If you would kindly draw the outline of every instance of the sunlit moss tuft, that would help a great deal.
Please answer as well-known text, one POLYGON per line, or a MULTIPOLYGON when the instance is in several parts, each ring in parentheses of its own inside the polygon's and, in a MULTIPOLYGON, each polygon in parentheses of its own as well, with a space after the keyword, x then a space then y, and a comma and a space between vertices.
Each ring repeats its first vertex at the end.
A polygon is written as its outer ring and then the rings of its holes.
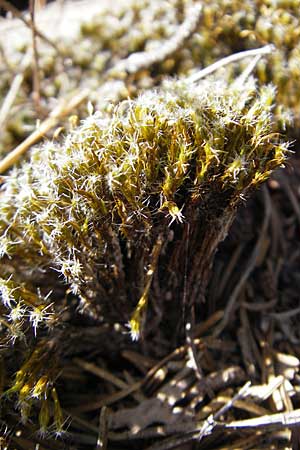
POLYGON ((7 178, 0 204, 2 234, 0 240, 3 255, 8 254, 10 266, 6 281, 2 281, 5 307, 11 308, 11 321, 14 310, 19 307, 20 321, 24 310, 35 329, 47 319, 48 305, 26 288, 26 278, 21 287, 15 287, 13 279, 15 271, 32 274, 41 267, 56 273, 59 279, 70 287, 73 293, 81 298, 82 306, 95 315, 103 315, 104 320, 112 318, 126 319, 117 315, 118 303, 125 304, 129 311, 142 293, 143 287, 138 279, 144 273, 136 273, 135 292, 131 292, 124 267, 124 259, 130 264, 132 248, 139 248, 146 268, 151 262, 152 246, 160 233, 166 234, 170 226, 181 227, 198 216, 200 221, 216 218, 228 207, 233 208, 249 188, 256 187, 266 179, 274 169, 285 162, 287 147, 272 130, 272 111, 275 92, 271 86, 257 89, 253 80, 240 87, 218 82, 203 82, 197 86, 188 83, 169 81, 158 91, 148 91, 133 101, 129 100, 119 104, 110 115, 95 114, 87 118, 80 127, 70 133, 62 145, 49 142, 34 150, 30 161, 7 178))
POLYGON ((17 406, 23 423, 27 422, 33 408, 40 409, 39 416, 39 424, 41 432, 45 432, 51 420, 51 415, 50 411, 49 398, 53 398, 53 406, 54 412, 52 421, 56 426, 59 419, 61 430, 62 415, 57 394, 55 391, 55 397, 53 397, 53 389, 52 385, 53 371, 54 366, 49 365, 50 350, 48 345, 45 341, 41 340, 34 350, 28 355, 26 360, 17 372, 8 389, 3 394, 4 398, 10 398, 15 395, 17 399, 17 406))
MULTIPOLYGON (((108 326, 117 322, 119 331, 129 325, 131 337, 136 341, 145 331, 151 334, 148 318, 153 319, 156 304, 162 312, 171 304, 178 317, 193 304, 203 304, 213 256, 220 242, 225 236, 234 217, 236 207, 249 191, 264 182, 276 168, 284 164, 289 149, 277 133, 298 120, 300 107, 299 80, 299 6, 297 1, 286 0, 249 2, 220 0, 203 0, 200 20, 194 33, 172 54, 129 74, 124 63, 132 55, 139 60, 139 53, 157 51, 177 33, 193 0, 135 0, 116 12, 107 11, 82 25, 80 35, 66 47, 64 57, 39 42, 39 63, 42 116, 51 110, 56 101, 78 88, 90 88, 89 104, 64 123, 66 138, 60 142, 62 127, 55 134, 53 139, 28 152, 31 158, 6 176, 0 199, 0 314, 1 376, 0 391, 7 403, 18 410, 21 421, 35 420, 43 435, 51 428, 60 436, 64 428, 64 416, 54 384, 61 363, 76 352, 64 337, 72 328, 72 320, 81 313, 88 317, 87 322, 108 326), (226 55, 268 44, 275 44, 274 52, 259 60, 252 70, 258 81, 250 80, 241 85, 238 76, 249 65, 249 58, 223 68, 214 74, 215 79, 192 84, 184 80, 193 73, 226 55), (166 75, 181 76, 184 81, 167 81, 166 75), (90 114, 78 127, 78 118, 90 114)), ((0 153, 6 153, 36 127, 37 112, 27 98, 32 86, 32 67, 28 65, 14 105, 1 125, 0 153)), ((5 98, 13 75, 18 72, 24 54, 17 52, 10 70, 0 79, 0 97, 5 98)))
MULTIPOLYGON (((81 31, 68 42, 63 42, 65 59, 42 41, 39 44, 39 60, 42 107, 48 111, 52 111, 54 99, 66 97, 77 88, 91 88, 91 99, 98 109, 107 107, 103 99, 111 99, 116 102, 129 96, 135 97, 141 90, 151 88, 160 83, 162 78, 167 75, 185 76, 201 67, 205 67, 226 55, 271 43, 275 46, 273 54, 259 61, 255 73, 261 85, 271 82, 277 87, 277 102, 279 109, 275 112, 280 126, 281 118, 280 108, 282 104, 293 113, 297 126, 299 125, 300 100, 299 88, 300 76, 299 64, 300 58, 299 38, 300 34, 300 17, 298 0, 266 1, 257 0, 249 2, 241 0, 206 0, 202 2, 203 6, 201 18, 195 32, 185 43, 185 45, 165 60, 140 72, 129 79, 124 79, 124 75, 113 70, 119 63, 135 53, 157 50, 158 54, 162 45, 174 36, 185 19, 186 13, 199 0, 131 0, 128 5, 121 2, 117 8, 104 10, 88 19, 82 15, 81 31), (108 73, 115 73, 115 79, 107 85, 108 73)), ((0 140, 0 154, 6 153, 35 129, 37 114, 33 104, 28 101, 28 94, 32 85, 32 64, 27 64, 24 80, 21 86, 14 106, 3 124, 0 140)), ((13 39, 5 38, 3 43, 4 47, 8 41, 7 58, 0 54, 0 61, 3 67, 9 66, 10 70, 3 70, 0 82, 0 101, 4 101, 14 73, 18 73, 27 48, 31 46, 30 40, 22 45, 22 52, 18 49, 13 49, 13 39)), ((239 64, 232 65, 223 76, 232 79, 248 64, 247 60, 239 64)), ((61 45, 60 35, 50 37, 61 45)), ((293 128, 293 133, 298 134, 297 128, 293 128)), ((83 116, 87 111, 82 107, 83 116)))

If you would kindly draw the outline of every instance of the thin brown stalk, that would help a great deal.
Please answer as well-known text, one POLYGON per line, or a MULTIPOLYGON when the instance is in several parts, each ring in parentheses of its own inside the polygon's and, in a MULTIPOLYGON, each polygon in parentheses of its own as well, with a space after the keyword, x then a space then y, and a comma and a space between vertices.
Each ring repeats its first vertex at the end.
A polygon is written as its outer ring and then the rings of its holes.
MULTIPOLYGON (((12 64, 11 61, 8 60, 5 50, 2 43, 0 43, 0 55, 7 71, 13 75, 14 73, 14 69, 12 64)), ((2 68, 3 70, 3 67, 2 68)))
POLYGON ((100 378, 105 380, 109 382, 117 387, 121 389, 125 389, 129 387, 128 384, 111 373, 104 369, 92 363, 88 362, 85 361, 80 358, 75 358, 74 361, 76 364, 85 370, 91 373, 92 373, 100 378))
POLYGON ((239 259, 244 249, 245 245, 244 243, 240 243, 233 252, 231 257, 225 269, 222 277, 219 283, 219 287, 218 287, 216 296, 217 300, 221 298, 224 294, 224 291, 235 269, 239 259))
POLYGON ((255 418, 237 421, 233 421, 227 424, 223 425, 224 428, 229 429, 241 430, 244 429, 269 428, 277 428, 299 426, 300 424, 300 409, 296 409, 296 410, 283 413, 278 413, 255 418))
POLYGON ((216 421, 228 411, 234 405, 237 400, 239 400, 247 395, 251 384, 250 382, 246 382, 246 383, 238 392, 235 396, 231 399, 220 409, 214 414, 208 417, 208 418, 204 423, 201 428, 199 435, 199 440, 200 440, 205 436, 212 433, 212 432, 216 425, 216 421))
POLYGON ((35 0, 30 0, 29 6, 30 12, 30 19, 31 17, 30 23, 32 35, 33 62, 33 99, 38 117, 40 116, 41 108, 40 101, 41 103, 40 88, 39 62, 37 43, 37 37, 35 23, 35 18, 36 4, 35 0))
POLYGON ((20 64, 20 68, 18 72, 15 76, 12 82, 9 90, 2 104, 0 111, 0 129, 2 128, 6 121, 12 106, 17 96, 24 79, 24 75, 27 68, 30 64, 32 57, 31 50, 28 50, 24 56, 20 64))
POLYGON ((108 434, 108 411, 107 407, 103 406, 101 410, 99 420, 99 432, 97 442, 96 450, 106 450, 107 448, 108 434))
POLYGON ((3 173, 13 166, 30 147, 38 142, 49 130, 57 125, 59 119, 67 115, 74 109, 86 100, 89 94, 89 90, 85 89, 76 93, 69 102, 64 101, 59 104, 52 112, 47 119, 44 120, 32 134, 28 136, 25 140, 6 156, 0 163, 0 173, 3 173))
POLYGON ((263 191, 264 195, 265 209, 265 214, 264 219, 259 237, 251 255, 249 259, 246 267, 240 279, 236 285, 227 303, 224 313, 223 319, 219 325, 214 332, 214 336, 219 336, 221 333, 232 319, 232 314, 235 308, 238 297, 242 290, 245 284, 255 267, 256 262, 260 252, 261 247, 265 238, 265 235, 269 224, 271 213, 271 206, 270 197, 266 187, 263 191))
MULTIPOLYGON (((25 18, 21 12, 14 6, 9 2, 5 0, 0 0, 0 6, 6 10, 8 12, 12 12, 13 16, 19 19, 29 28, 31 28, 31 21, 25 18)), ((59 53, 61 52, 55 43, 45 35, 33 25, 35 30, 36 35, 43 39, 46 43, 52 47, 59 53)))
MULTIPOLYGON (((206 392, 211 399, 214 397, 214 392, 213 390, 207 381, 205 377, 202 369, 194 340, 192 337, 193 331, 194 333, 195 325, 194 314, 192 314, 191 321, 186 324, 186 339, 188 347, 188 352, 191 363, 198 381, 203 387, 206 392)), ((192 309, 194 309, 193 306, 192 304, 192 309)))

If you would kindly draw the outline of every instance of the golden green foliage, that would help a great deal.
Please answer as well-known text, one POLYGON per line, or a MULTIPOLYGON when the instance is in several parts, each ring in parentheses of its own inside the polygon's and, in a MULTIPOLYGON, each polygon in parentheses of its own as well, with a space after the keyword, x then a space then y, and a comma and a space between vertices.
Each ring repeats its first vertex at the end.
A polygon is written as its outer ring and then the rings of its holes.
POLYGON ((197 86, 181 82, 168 82, 160 90, 146 92, 135 100, 121 102, 110 115, 95 114, 86 119, 81 126, 70 133, 61 145, 51 141, 32 151, 31 160, 7 177, 0 203, 2 263, 6 277, 1 286, 3 302, 9 311, 9 319, 15 326, 27 316, 35 329, 50 316, 50 306, 26 286, 26 273, 32 280, 35 271, 54 269, 75 294, 81 296, 83 302, 93 303, 103 314, 102 307, 112 297, 116 303, 127 299, 126 275, 123 269, 122 249, 125 245, 127 258, 131 248, 140 246, 149 260, 152 242, 174 222, 181 224, 187 219, 185 212, 191 207, 207 208, 206 215, 217 216, 214 205, 206 206, 213 192, 217 197, 224 194, 223 203, 232 207, 249 188, 256 187, 268 177, 273 170, 284 162, 288 146, 282 143, 272 129, 272 110, 275 90, 271 87, 264 87, 257 92, 254 81, 242 86, 228 86, 221 82, 202 82, 197 86), (15 272, 18 282, 24 281, 24 288, 14 284, 15 272))
POLYGON ((61 409, 56 391, 52 384, 55 376, 53 369, 56 366, 49 367, 49 358, 53 356, 47 342, 42 339, 33 351, 28 356, 15 375, 13 383, 9 389, 4 392, 4 396, 9 398, 12 396, 17 396, 18 405, 22 422, 26 423, 29 418, 34 407, 40 409, 38 418, 40 430, 44 434, 52 423, 57 433, 62 432, 63 426, 63 419, 61 409), (53 407, 51 406, 51 396, 53 401, 53 407))
MULTIPOLYGON (((176 33, 180 25, 184 20, 187 9, 196 2, 177 0, 132 0, 130 5, 120 6, 114 11, 105 11, 82 24, 81 33, 69 43, 64 43, 63 55, 57 55, 54 49, 41 41, 38 46, 41 89, 41 105, 44 112, 53 109, 53 99, 65 96, 79 86, 91 88, 94 92, 90 97, 97 109, 105 108, 103 96, 116 102, 129 96, 136 96, 142 89, 151 88, 161 82, 162 76, 175 74, 185 76, 198 67, 204 67, 224 56, 238 51, 259 47, 271 42, 276 46, 273 54, 261 60, 257 66, 256 74, 261 84, 272 82, 277 89, 277 117, 281 126, 282 106, 290 108, 298 122, 300 107, 299 87, 300 77, 300 46, 299 41, 300 17, 298 1, 248 1, 237 0, 230 2, 225 0, 205 1, 200 22, 196 31, 187 41, 183 47, 164 61, 139 73, 132 80, 126 80, 125 74, 111 72, 116 80, 103 89, 110 72, 119 61, 125 59, 132 53, 145 51, 160 50, 161 45, 176 33)), ((32 82, 32 64, 25 69, 24 81, 18 93, 16 101, 2 130, 0 142, 0 153, 5 153, 34 129, 37 116, 33 103, 27 101, 32 82)), ((0 98, 4 99, 9 88, 13 75, 18 72, 26 47, 22 47, 9 60, 10 72, 6 68, 0 79, 0 98)), ((222 77, 233 78, 249 61, 227 68, 227 73, 222 73, 222 77)), ((82 115, 87 114, 83 108, 82 115)), ((3 60, 3 68, 7 63, 3 60)))
MULTIPOLYGON (((49 141, 31 151, 29 160, 6 175, 0 198, 0 265, 1 269, 0 342, 3 348, 29 347, 29 353, 10 366, 6 353, 0 363, 7 367, 8 376, 2 374, 6 397, 17 399, 22 419, 27 419, 33 406, 40 405, 38 423, 43 432, 52 424, 59 433, 63 425, 63 416, 53 383, 56 373, 55 362, 50 369, 44 364, 59 336, 52 332, 62 327, 61 313, 70 297, 79 301, 81 309, 100 323, 129 322, 132 338, 139 337, 145 318, 154 275, 161 302, 173 288, 175 301, 181 296, 183 283, 182 255, 173 241, 183 242, 188 228, 191 247, 186 269, 194 298, 200 298, 203 273, 199 268, 203 242, 213 235, 204 265, 208 266, 219 242, 225 235, 237 204, 251 188, 255 188, 267 179, 272 171, 284 163, 288 150, 277 132, 284 127, 286 106, 296 114, 299 110, 299 9, 296 1, 260 2, 224 1, 204 2, 203 14, 197 30, 184 46, 164 61, 131 75, 111 70, 131 54, 160 48, 161 42, 176 34, 179 25, 184 21, 186 8, 195 2, 138 0, 116 13, 106 13, 83 25, 77 41, 65 49, 64 59, 53 51, 39 46, 40 60, 42 106, 49 110, 54 97, 62 97, 77 86, 94 88, 91 98, 98 112, 87 117, 80 126, 71 130, 62 142, 49 141), (223 56, 245 49, 261 46, 271 41, 276 47, 275 53, 257 63, 257 81, 234 82, 249 61, 222 69, 221 77, 204 81, 196 85, 183 80, 200 65, 206 66, 223 56), (165 81, 165 75, 182 75, 183 81, 165 81)), ((34 128, 36 113, 25 101, 32 78, 31 66, 24 72, 24 80, 1 137, 0 152, 5 151, 34 128)), ((8 76, 0 79, 0 91, 3 98, 8 87, 8 76)), ((23 56, 19 52, 15 65, 23 56)))

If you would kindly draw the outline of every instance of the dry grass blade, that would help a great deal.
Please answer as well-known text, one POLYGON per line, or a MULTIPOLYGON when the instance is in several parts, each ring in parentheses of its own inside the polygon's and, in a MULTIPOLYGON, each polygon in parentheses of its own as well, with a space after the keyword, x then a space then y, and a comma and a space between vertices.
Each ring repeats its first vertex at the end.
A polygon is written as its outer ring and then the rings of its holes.
POLYGON ((200 440, 207 435, 212 433, 212 432, 216 425, 216 421, 234 405, 236 401, 246 396, 249 390, 251 383, 252 382, 247 382, 232 399, 231 399, 218 411, 214 414, 208 417, 209 418, 205 421, 200 430, 199 436, 199 440, 200 440))
POLYGON ((110 395, 105 396, 98 400, 93 399, 87 403, 73 409, 72 412, 78 413, 82 413, 87 412, 98 410, 103 407, 110 405, 119 401, 127 397, 142 387, 143 383, 142 381, 139 381, 134 384, 122 390, 110 395))
POLYGON ((246 429, 269 428, 277 428, 295 427, 300 425, 300 409, 297 409, 290 412, 274 414, 270 414, 261 417, 244 420, 237 421, 233 421, 227 424, 219 425, 223 428, 228 429, 233 429, 237 430, 246 429))
POLYGON ((98 436, 96 450, 105 450, 107 449, 108 435, 108 411, 106 407, 104 406, 101 410, 100 414, 99 423, 99 434, 98 436))
MULTIPOLYGON (((258 61, 256 57, 260 56, 267 55, 274 51, 275 47, 272 45, 267 45, 257 49, 248 50, 240 52, 227 56, 197 72, 189 77, 188 80, 193 83, 197 83, 202 79, 213 73, 226 65, 231 64, 245 58, 251 57, 255 57, 255 65, 258 61)), ((242 78, 243 82, 249 75, 247 70, 242 78)), ((251 64, 251 66, 251 72, 253 69, 251 64)))
POLYGON ((24 74, 26 70, 30 64, 32 60, 32 53, 30 49, 29 49, 24 56, 20 64, 20 67, 18 72, 15 76, 12 82, 9 90, 1 106, 0 115, 0 130, 4 126, 9 114, 11 108, 22 84, 24 79, 24 74))
POLYGON ((50 39, 46 36, 41 31, 37 29, 35 25, 31 25, 31 21, 27 20, 19 10, 11 3, 5 0, 0 0, 0 6, 4 8, 6 11, 11 12, 14 16, 18 18, 29 28, 33 27, 35 34, 45 41, 46 43, 55 49, 59 55, 60 51, 56 44, 50 39))
POLYGON ((39 64, 39 60, 37 44, 37 36, 35 24, 36 6, 36 0, 30 0, 29 4, 30 14, 30 23, 32 34, 32 38, 33 60, 33 100, 36 108, 37 116, 39 118, 41 111, 41 106, 40 83, 39 64))
POLYGON ((88 98, 89 90, 83 89, 74 95, 69 102, 65 101, 61 101, 59 105, 51 112, 48 118, 43 121, 33 133, 29 136, 19 145, 4 158, 0 163, 0 172, 1 174, 5 172, 16 163, 18 162, 22 155, 41 139, 42 139, 47 132, 57 125, 57 124, 61 118, 69 114, 88 98))
POLYGON ((89 363, 85 361, 75 357, 74 362, 85 370, 90 372, 103 379, 107 381, 121 389, 127 389, 129 386, 123 381, 119 379, 119 378, 100 367, 92 363, 89 363))
POLYGON ((235 308, 238 297, 248 278, 252 272, 254 268, 259 254, 265 238, 265 234, 267 230, 269 223, 271 215, 271 204, 269 194, 266 187, 264 187, 263 190, 265 206, 265 211, 264 218, 260 233, 256 244, 250 257, 248 261, 247 266, 243 272, 241 277, 239 281, 236 285, 232 293, 229 298, 224 312, 224 316, 221 322, 218 326, 214 332, 214 336, 219 336, 228 324, 231 319, 231 316, 235 308))

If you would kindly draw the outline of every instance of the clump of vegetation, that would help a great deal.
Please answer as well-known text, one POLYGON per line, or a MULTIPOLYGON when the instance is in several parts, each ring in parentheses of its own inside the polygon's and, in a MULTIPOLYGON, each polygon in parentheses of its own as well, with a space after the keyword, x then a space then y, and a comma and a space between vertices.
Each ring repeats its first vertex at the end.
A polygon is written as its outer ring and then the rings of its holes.
MULTIPOLYGON (((54 98, 62 98, 84 90, 85 102, 70 119, 58 124, 65 126, 65 137, 60 136, 62 129, 57 129, 54 137, 31 149, 28 157, 3 177, 0 195, 0 388, 2 395, 2 416, 12 429, 17 420, 10 413, 17 410, 23 424, 33 422, 44 436, 50 430, 60 435, 63 431, 66 417, 56 390, 56 380, 62 367, 81 351, 94 350, 86 342, 90 325, 102 327, 110 333, 118 332, 126 342, 144 337, 151 338, 157 329, 163 329, 168 340, 173 333, 177 344, 182 341, 184 326, 203 305, 211 272, 215 252, 226 235, 235 216, 237 206, 277 168, 283 165, 289 152, 289 146, 281 135, 294 114, 297 123, 300 105, 299 88, 299 39, 300 19, 297 1, 284 0, 275 2, 205 1, 192 21, 196 1, 135 0, 113 13, 108 11, 82 24, 80 34, 73 42, 51 45, 45 41, 38 46, 38 74, 31 68, 30 43, 17 50, 10 65, 4 50, 0 55, 9 68, 0 79, 0 95, 4 105, 11 76, 16 74, 18 65, 23 78, 10 110, 0 109, 0 153, 6 153, 35 128, 37 118, 44 120, 55 107, 54 98), (257 58, 252 66, 247 58, 233 64, 221 64, 211 78, 197 80, 198 66, 205 66, 233 53, 269 44, 274 44, 274 50, 265 58, 257 58), (80 338, 82 346, 74 338, 79 323, 86 327, 80 338), (39 75, 39 92, 32 92, 32 78, 39 75), (28 97, 29 92, 40 97, 39 104, 28 97), (176 41, 179 31, 185 26, 183 38, 176 41)), ((296 125, 290 132, 293 137, 298 135, 296 125)))
MULTIPOLYGON (((0 153, 5 154, 35 129, 36 121, 53 109, 53 98, 63 97, 73 93, 76 88, 90 88, 92 92, 90 96, 97 110, 104 108, 102 97, 110 99, 115 103, 130 96, 132 98, 138 94, 141 89, 148 89, 160 84, 163 77, 167 75, 180 75, 185 76, 195 70, 198 66, 204 67, 227 55, 240 51, 259 47, 269 43, 274 44, 274 51, 270 57, 259 61, 255 73, 260 84, 273 83, 277 90, 276 114, 280 125, 282 115, 288 108, 298 122, 300 108, 299 85, 300 76, 299 67, 299 6, 297 1, 267 2, 255 1, 246 3, 240 0, 229 2, 222 0, 204 2, 200 18, 194 33, 177 50, 164 59, 128 77, 126 71, 118 70, 114 72, 114 67, 134 53, 155 51, 159 53, 161 46, 177 33, 180 26, 185 20, 186 12, 198 2, 191 0, 184 2, 177 0, 162 1, 158 0, 130 1, 130 7, 121 5, 114 11, 108 10, 83 22, 80 33, 69 42, 56 42, 57 48, 61 47, 60 52, 43 40, 38 43, 41 105, 38 112, 32 102, 27 100, 32 86, 33 70, 28 57, 24 66, 25 55, 31 45, 30 41, 14 49, 5 49, 0 58, 5 71, 1 72, 0 87, 0 96, 4 99, 9 88, 11 79, 21 71, 24 75, 24 80, 18 91, 16 101, 4 121, 0 120, 2 131, 0 141, 0 153), (103 94, 103 83, 108 80, 112 81, 103 94)), ((248 64, 243 62, 229 68, 221 77, 231 80, 248 64)), ((83 118, 87 113, 86 108, 82 107, 80 113, 83 118)), ((13 39, 8 39, 10 47, 14 47, 13 39)))
POLYGON ((35 358, 37 351, 49 355, 58 344, 55 327, 60 327, 60 311, 65 308, 64 299, 67 291, 80 299, 80 309, 101 323, 129 322, 133 338, 138 338, 143 329, 149 297, 154 302, 171 296, 178 309, 184 295, 188 295, 190 305, 199 301, 204 294, 214 253, 219 243, 225 236, 234 216, 236 206, 249 190, 261 184, 274 169, 282 165, 286 157, 287 147, 273 131, 272 111, 275 91, 271 86, 258 89, 252 79, 243 85, 227 85, 223 82, 205 81, 196 85, 186 82, 167 82, 160 89, 143 93, 137 99, 122 102, 109 114, 93 114, 66 136, 62 143, 48 142, 32 150, 31 159, 6 177, 0 202, 1 232, 1 278, 2 315, 7 317, 1 323, 2 343, 30 340, 38 342, 36 350, 22 364, 7 394, 18 394, 22 417, 26 418, 32 401, 43 397, 40 426, 44 429, 50 418, 45 419, 48 398, 52 389, 49 372, 45 370, 42 357, 35 358), (189 256, 186 266, 187 284, 180 266, 185 259, 185 246, 178 247, 179 241, 187 239, 190 244, 189 256), (152 278, 156 277, 156 291, 151 290, 152 278))

